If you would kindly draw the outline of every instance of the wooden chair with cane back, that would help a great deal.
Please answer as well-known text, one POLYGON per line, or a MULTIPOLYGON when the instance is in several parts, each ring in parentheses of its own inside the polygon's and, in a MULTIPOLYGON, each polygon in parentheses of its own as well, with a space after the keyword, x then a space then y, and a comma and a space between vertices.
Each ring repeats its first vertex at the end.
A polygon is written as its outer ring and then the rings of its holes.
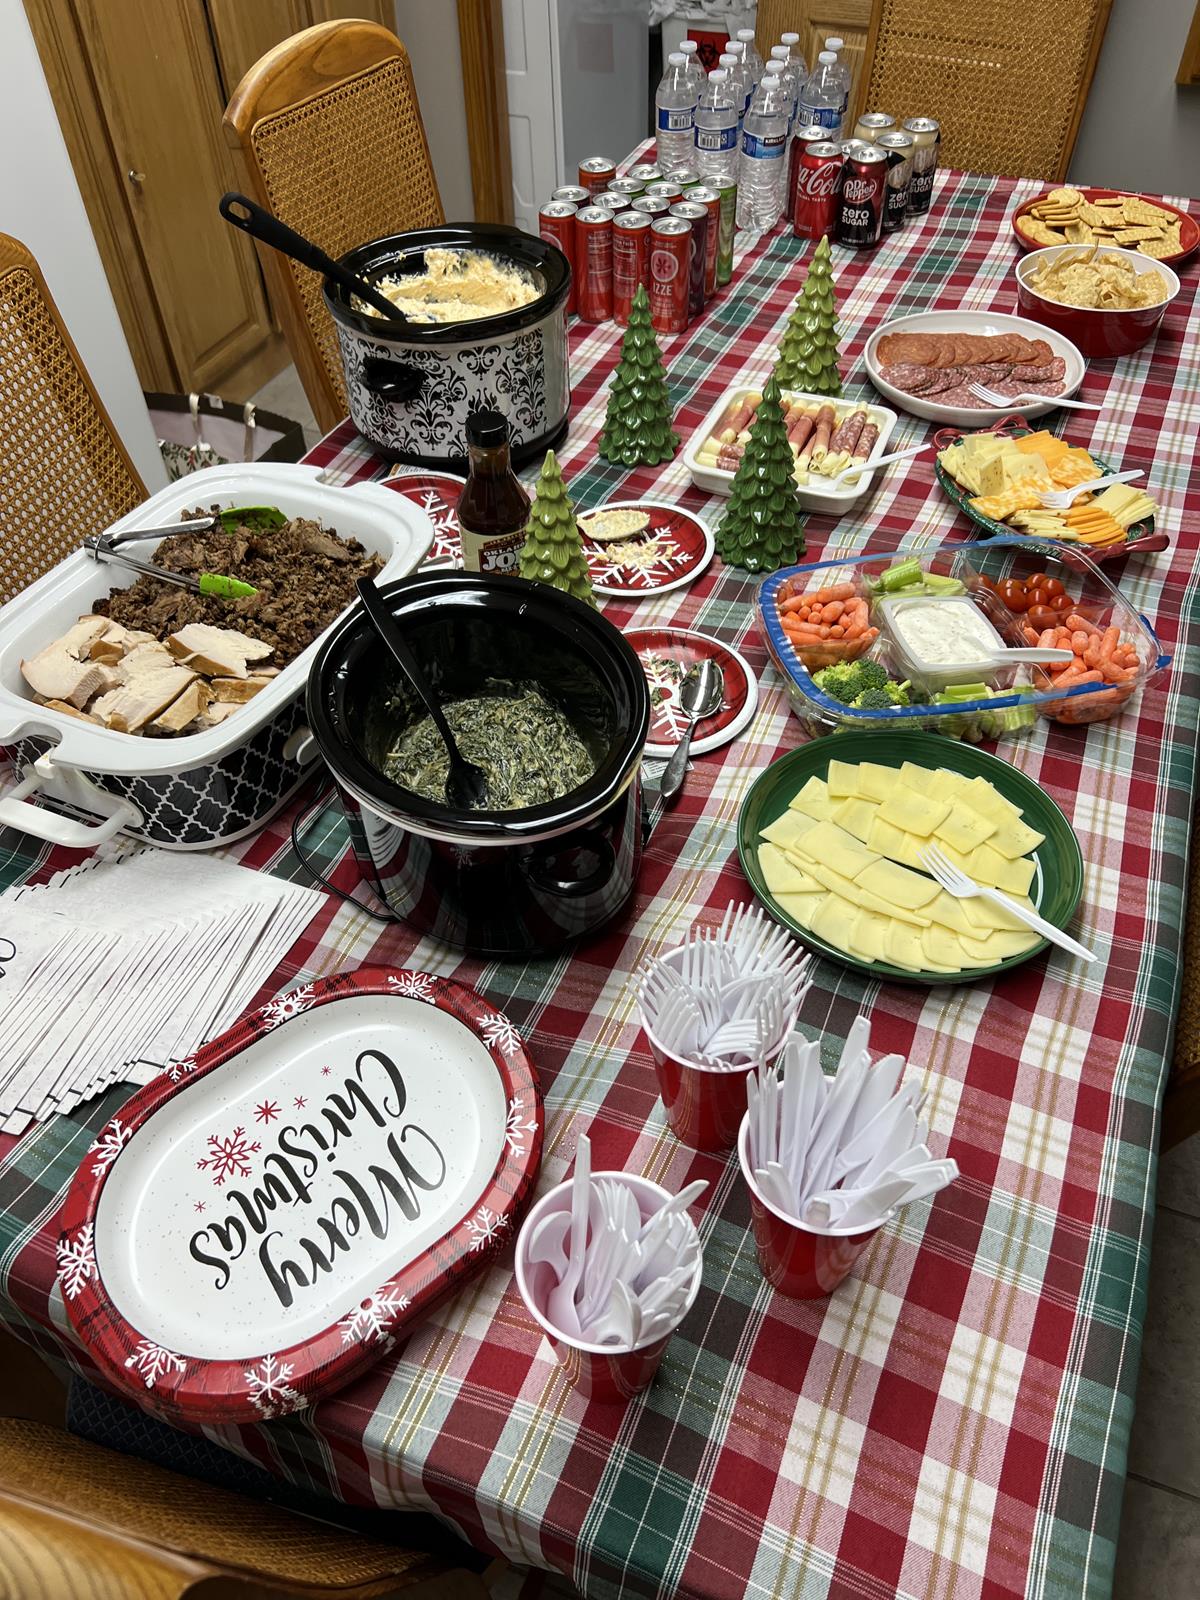
MULTIPOLYGON (((379 24, 339 19, 304 30, 270 50, 245 74, 225 110, 224 125, 247 195, 335 257, 372 239, 410 229, 442 224, 444 217, 407 52, 400 40, 379 24)), ((264 248, 259 252, 269 295, 317 421, 326 430, 345 416, 347 405, 336 333, 322 300, 320 275, 264 248)))
POLYGON ((826 35, 837 33, 847 41, 846 63, 856 70, 849 114, 882 109, 899 117, 926 114, 938 119, 942 130, 941 164, 975 172, 1061 181, 1066 176, 1107 22, 1112 0, 1045 0, 1017 11, 1008 0, 848 0, 818 9, 812 0, 759 0, 757 27, 759 49, 777 42, 781 30, 797 31, 810 59, 826 35), (861 46, 861 67, 854 59, 861 46))
POLYGON ((146 488, 121 442, 67 332, 33 255, 17 240, 0 233, 0 604, 9 600, 80 546, 85 536, 98 534, 146 498, 146 488))

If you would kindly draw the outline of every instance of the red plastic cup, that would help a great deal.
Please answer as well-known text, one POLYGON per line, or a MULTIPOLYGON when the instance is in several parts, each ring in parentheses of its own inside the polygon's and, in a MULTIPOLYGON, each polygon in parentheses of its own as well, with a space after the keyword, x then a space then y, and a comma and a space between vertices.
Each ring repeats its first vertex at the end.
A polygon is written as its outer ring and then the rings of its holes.
POLYGON ((834 1228, 820 1233, 777 1209, 762 1193, 755 1182, 748 1155, 749 1113, 742 1120, 737 1137, 739 1163, 750 1194, 754 1236, 760 1268, 766 1280, 780 1293, 791 1298, 816 1298, 828 1295, 841 1285, 886 1218, 862 1230, 839 1232, 834 1228))
MULTIPOLYGON (((648 1342, 628 1348, 591 1344, 569 1337, 548 1320, 543 1309, 556 1277, 548 1263, 529 1264, 525 1253, 537 1222, 556 1211, 570 1211, 572 1182, 568 1179, 541 1198, 528 1212, 517 1239, 515 1254, 516 1281, 525 1306, 548 1340, 567 1379, 585 1398, 610 1403, 623 1403, 647 1387, 653 1379, 674 1328, 648 1342)), ((593 1179, 602 1178, 622 1183, 633 1191, 644 1221, 672 1197, 669 1191, 638 1175, 619 1171, 594 1172, 593 1179)), ((704 1264, 698 1253, 694 1278, 675 1327, 684 1320, 697 1298, 704 1264)))

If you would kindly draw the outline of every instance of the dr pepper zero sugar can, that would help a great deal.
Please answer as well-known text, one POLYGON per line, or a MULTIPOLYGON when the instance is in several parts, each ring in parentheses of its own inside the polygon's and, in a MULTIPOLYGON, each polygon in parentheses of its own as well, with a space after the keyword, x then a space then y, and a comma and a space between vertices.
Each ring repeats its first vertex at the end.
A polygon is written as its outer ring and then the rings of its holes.
POLYGON ((799 159, 793 206, 793 232, 798 237, 816 239, 833 236, 836 228, 839 194, 843 165, 843 159, 840 144, 828 141, 811 141, 804 146, 799 159))
POLYGON ((888 158, 886 195, 882 226, 885 233, 900 230, 905 224, 913 164, 914 142, 912 135, 898 129, 883 133, 876 143, 885 150, 888 158))
POLYGON ((705 284, 707 253, 708 211, 704 205, 689 200, 672 204, 670 215, 687 221, 692 229, 689 259, 689 317, 696 317, 702 313, 705 301, 705 284))
POLYGON ((588 322, 608 321, 612 313, 612 248, 613 214, 599 206, 588 206, 578 211, 576 218, 576 243, 579 271, 577 309, 581 320, 588 322))
POLYGON ((576 246, 576 225, 577 207, 567 202, 551 200, 539 209, 539 231, 541 237, 557 246, 567 258, 571 269, 571 278, 566 310, 568 314, 577 310, 578 292, 578 266, 576 246))
POLYGON ((651 321, 657 332, 676 333, 686 330, 689 320, 689 270, 692 232, 691 223, 685 218, 668 215, 658 217, 652 222, 650 249, 650 277, 649 290, 651 321))
POLYGON ((604 191, 616 174, 616 164, 612 159, 602 156, 593 156, 579 163, 578 184, 593 194, 604 191))
POLYGON ((836 231, 836 242, 850 247, 863 248, 874 246, 880 238, 885 200, 888 165, 887 152, 875 144, 852 143, 844 158, 836 231))
POLYGON ((614 216, 612 244, 612 315, 615 322, 623 326, 628 325, 633 298, 639 285, 645 284, 649 293, 649 250, 652 218, 644 213, 631 209, 614 216))
POLYGON ((930 208, 934 178, 937 170, 940 148, 940 125, 935 119, 919 116, 906 119, 901 128, 913 136, 914 142, 912 177, 910 181, 907 210, 909 215, 923 214, 930 208))

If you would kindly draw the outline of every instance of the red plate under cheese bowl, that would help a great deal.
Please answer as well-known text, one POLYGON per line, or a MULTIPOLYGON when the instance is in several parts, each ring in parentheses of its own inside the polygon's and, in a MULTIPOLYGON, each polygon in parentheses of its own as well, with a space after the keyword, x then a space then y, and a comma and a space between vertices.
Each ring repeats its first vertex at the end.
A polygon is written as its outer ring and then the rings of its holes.
POLYGON ((482 997, 455 981, 408 969, 366 968, 317 981, 277 997, 136 1093, 100 1132, 76 1173, 60 1215, 56 1263, 67 1316, 105 1380, 169 1421, 197 1424, 262 1421, 301 1410, 362 1372, 505 1247, 538 1173, 543 1123, 536 1075, 516 1027, 482 997))
POLYGON ((1030 251, 1014 266, 1018 306, 1023 315, 1043 324, 1071 341, 1086 357, 1103 359, 1124 356, 1142 348, 1156 334, 1169 305, 1180 294, 1180 279, 1169 266, 1137 253, 1106 245, 1099 247, 1105 255, 1127 258, 1136 273, 1156 270, 1167 283, 1167 298, 1152 305, 1127 309, 1104 309, 1070 306, 1047 298, 1030 286, 1029 276, 1065 253, 1076 254, 1090 247, 1075 245, 1056 245, 1030 251))
MULTIPOLYGON (((1177 218, 1180 224, 1180 250, 1162 258, 1169 264, 1178 264, 1192 255, 1200 244, 1200 224, 1186 212, 1157 197, 1153 197, 1149 203, 1177 218)), ((1027 251, 1039 248, 1039 242, 1025 232, 1023 224, 1034 206, 1040 205, 1049 198, 1050 191, 1045 191, 1026 200, 1013 214, 1013 232, 1020 249, 1027 251)), ((1092 203, 1099 199, 1126 198, 1139 198, 1127 191, 1098 187, 1079 187, 1071 184, 1082 195, 1085 202, 1092 203)))

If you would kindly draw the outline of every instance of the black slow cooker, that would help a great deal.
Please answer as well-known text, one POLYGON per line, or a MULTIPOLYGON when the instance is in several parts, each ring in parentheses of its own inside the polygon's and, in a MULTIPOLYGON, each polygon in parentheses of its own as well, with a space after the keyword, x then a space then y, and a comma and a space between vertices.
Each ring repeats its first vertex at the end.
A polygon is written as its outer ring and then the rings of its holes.
POLYGON ((481 955, 512 958, 553 951, 620 915, 633 893, 642 850, 640 763, 650 715, 648 687, 638 658, 620 632, 597 611, 549 586, 503 576, 431 572, 386 585, 381 591, 442 702, 477 694, 490 678, 536 684, 570 719, 598 764, 592 776, 578 788, 548 804, 500 813, 460 810, 422 798, 383 775, 385 755, 405 728, 425 714, 359 607, 349 614, 321 648, 308 679, 308 713, 311 730, 337 782, 359 868, 394 914, 420 931, 481 955))

